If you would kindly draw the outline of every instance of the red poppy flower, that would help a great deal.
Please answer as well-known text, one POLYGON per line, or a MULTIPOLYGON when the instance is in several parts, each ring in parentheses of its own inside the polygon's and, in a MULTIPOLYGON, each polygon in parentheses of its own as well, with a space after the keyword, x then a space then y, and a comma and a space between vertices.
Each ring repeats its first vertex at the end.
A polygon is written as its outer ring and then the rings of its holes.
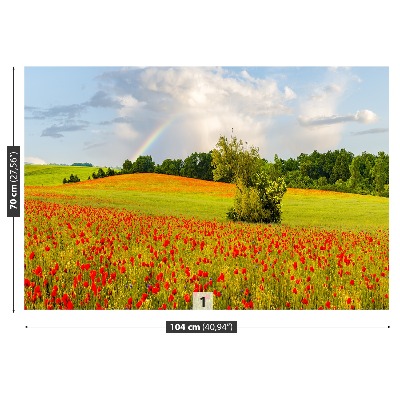
POLYGON ((325 304, 326 308, 330 308, 331 306, 330 300, 329 302, 328 300, 325 304))

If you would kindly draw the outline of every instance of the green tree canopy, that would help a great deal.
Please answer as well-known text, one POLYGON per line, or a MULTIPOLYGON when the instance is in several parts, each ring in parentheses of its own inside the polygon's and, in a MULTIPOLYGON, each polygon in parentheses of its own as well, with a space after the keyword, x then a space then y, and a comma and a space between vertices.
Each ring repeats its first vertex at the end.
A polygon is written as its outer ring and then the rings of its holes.
POLYGON ((212 156, 213 176, 214 181, 220 181, 238 184, 239 178, 245 186, 251 186, 253 177, 263 163, 259 155, 259 149, 252 146, 248 149, 243 142, 232 136, 230 142, 225 136, 220 136, 215 148, 211 154, 212 156))
POLYGON ((157 165, 154 172, 170 175, 180 176, 181 170, 183 166, 183 161, 180 159, 170 159, 168 158, 163 161, 161 165, 157 165))
POLYGON ((123 164, 122 167, 122 173, 125 174, 133 173, 133 162, 128 159, 126 159, 123 164))
POLYGON ((133 172, 144 173, 154 172, 155 166, 155 164, 151 156, 139 156, 133 164, 133 172))
POLYGON ((286 185, 283 178, 279 176, 283 173, 283 164, 276 154, 275 157, 275 163, 270 165, 267 164, 260 158, 258 149, 252 146, 248 149, 242 141, 233 136, 229 142, 227 138, 221 136, 218 141, 216 147, 212 152, 212 163, 214 167, 213 174, 215 180, 221 180, 235 183, 237 188, 233 206, 227 213, 229 219, 251 222, 259 222, 268 223, 281 221, 281 201, 286 189, 286 185))
POLYGON ((181 171, 181 175, 187 177, 205 180, 213 180, 212 157, 211 152, 207 153, 199 153, 195 152, 185 159, 181 171))

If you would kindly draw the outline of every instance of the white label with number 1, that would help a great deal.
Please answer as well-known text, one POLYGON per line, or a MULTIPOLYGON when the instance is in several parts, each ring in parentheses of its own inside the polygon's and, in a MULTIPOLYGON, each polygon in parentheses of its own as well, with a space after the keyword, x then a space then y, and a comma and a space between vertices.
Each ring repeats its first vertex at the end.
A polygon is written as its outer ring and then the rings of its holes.
POLYGON ((193 292, 192 301, 193 299, 193 310, 212 310, 213 308, 213 292, 193 292))

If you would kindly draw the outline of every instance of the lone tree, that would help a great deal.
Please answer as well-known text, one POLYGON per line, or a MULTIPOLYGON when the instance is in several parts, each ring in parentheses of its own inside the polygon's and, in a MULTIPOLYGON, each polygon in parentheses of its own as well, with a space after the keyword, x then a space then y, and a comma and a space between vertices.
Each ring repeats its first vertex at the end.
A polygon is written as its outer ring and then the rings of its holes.
POLYGON ((283 196, 286 191, 286 185, 283 178, 277 177, 273 179, 267 171, 264 161, 260 158, 258 148, 251 146, 248 150, 245 146, 242 141, 232 136, 230 142, 226 137, 220 136, 215 148, 212 152, 213 177, 215 181, 219 181, 235 183, 237 188, 233 206, 227 213, 228 218, 237 221, 272 223, 277 223, 281 221, 281 201, 283 196))
POLYGON ((212 155, 213 177, 214 181, 219 181, 238 184, 240 179, 245 186, 252 186, 252 180, 256 172, 259 171, 262 165, 262 161, 259 155, 259 150, 252 146, 248 149, 246 149, 242 141, 237 139, 236 137, 231 137, 230 142, 225 136, 220 136, 215 148, 210 155, 212 155))

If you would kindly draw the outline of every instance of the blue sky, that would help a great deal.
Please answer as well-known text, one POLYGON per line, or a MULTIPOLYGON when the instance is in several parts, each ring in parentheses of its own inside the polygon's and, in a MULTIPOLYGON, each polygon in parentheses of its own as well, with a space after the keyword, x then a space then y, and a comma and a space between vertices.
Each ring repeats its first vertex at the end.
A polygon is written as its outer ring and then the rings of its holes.
POLYGON ((62 163, 87 162, 101 166, 121 166, 125 159, 135 160, 138 155, 151 155, 158 164, 167 158, 185 158, 193 152, 209 151, 214 147, 220 135, 234 135, 259 148, 261 156, 271 160, 276 153, 282 158, 296 157, 300 154, 344 148, 356 155, 365 151, 376 154, 380 151, 389 152, 389 69, 385 67, 354 67, 350 68, 320 67, 94 67, 25 67, 25 162, 40 163, 62 163))

